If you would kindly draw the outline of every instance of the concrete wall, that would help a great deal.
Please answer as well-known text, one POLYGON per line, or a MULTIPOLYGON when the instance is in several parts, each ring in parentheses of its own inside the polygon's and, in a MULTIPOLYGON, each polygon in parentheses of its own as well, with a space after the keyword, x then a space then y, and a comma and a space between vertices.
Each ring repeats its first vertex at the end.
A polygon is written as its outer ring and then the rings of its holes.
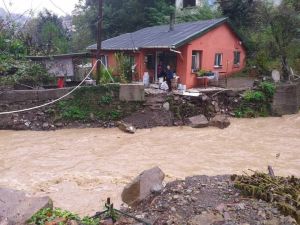
POLYGON ((137 84, 121 84, 120 87, 119 99, 122 101, 128 101, 126 102, 133 101, 143 101, 145 100, 145 96, 144 85, 139 83, 137 84))
MULTIPOLYGON (((17 90, 7 91, 0 93, 0 104, 10 104, 29 101, 38 101, 42 102, 43 101, 54 100, 61 97, 66 94, 72 90, 72 88, 63 88, 61 89, 56 89, 34 90, 17 90)), ((122 101, 144 101, 145 97, 144 86, 143 84, 120 84, 119 99, 122 101)), ((71 97, 73 96, 69 96, 69 98, 71 97)))
POLYGON ((69 92, 72 88, 64 88, 60 89, 55 89, 35 90, 18 90, 6 91, 2 93, 0 93, 0 104, 8 104, 21 102, 28 101, 44 101, 56 99, 64 95, 69 92))
POLYGON ((290 114, 295 114, 299 112, 300 106, 300 83, 295 83, 297 84, 285 84, 281 85, 276 88, 276 92, 274 96, 272 107, 272 111, 274 115, 278 115, 278 116, 290 114))

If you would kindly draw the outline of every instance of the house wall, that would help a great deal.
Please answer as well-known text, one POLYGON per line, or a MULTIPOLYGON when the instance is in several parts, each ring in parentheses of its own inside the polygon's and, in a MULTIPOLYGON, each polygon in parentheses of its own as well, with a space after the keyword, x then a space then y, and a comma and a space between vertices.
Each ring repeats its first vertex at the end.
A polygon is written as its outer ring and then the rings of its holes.
POLYGON ((246 51, 240 40, 234 33, 230 27, 226 24, 223 24, 207 33, 199 38, 192 41, 180 49, 184 58, 186 59, 186 63, 178 62, 180 69, 180 73, 178 73, 181 77, 182 82, 187 85, 188 88, 195 87, 198 85, 198 80, 196 79, 196 75, 192 73, 192 51, 202 51, 201 69, 208 71, 218 71, 221 76, 230 75, 241 70, 245 67, 246 59, 246 51), (222 67, 218 68, 214 67, 216 53, 223 53, 222 67), (234 51, 240 51, 241 54, 240 59, 240 66, 234 65, 234 51))
MULTIPOLYGON (((227 24, 223 24, 198 38, 177 49, 182 53, 177 55, 177 68, 176 72, 180 79, 179 83, 185 84, 189 88, 196 87, 200 84, 196 77, 196 74, 192 72, 192 51, 202 51, 201 69, 208 71, 218 71, 221 76, 227 76, 239 71, 245 67, 246 57, 246 51, 239 39, 227 24), (214 67, 216 53, 223 53, 222 67, 218 68, 214 67), (241 53, 240 58, 240 65, 234 65, 234 51, 238 51, 241 53)), ((153 82, 155 78, 155 69, 150 70, 146 68, 145 58, 148 54, 152 54, 155 59, 156 55, 156 51, 164 51, 164 49, 142 49, 136 52, 128 51, 124 51, 124 53, 134 55, 135 59, 137 76, 135 78, 136 81, 142 81, 144 72, 148 72, 150 76, 150 82, 153 82)), ((103 51, 103 54, 108 56, 109 68, 115 68, 116 66, 115 51, 103 51)), ((95 62, 94 58, 93 62, 95 62)))

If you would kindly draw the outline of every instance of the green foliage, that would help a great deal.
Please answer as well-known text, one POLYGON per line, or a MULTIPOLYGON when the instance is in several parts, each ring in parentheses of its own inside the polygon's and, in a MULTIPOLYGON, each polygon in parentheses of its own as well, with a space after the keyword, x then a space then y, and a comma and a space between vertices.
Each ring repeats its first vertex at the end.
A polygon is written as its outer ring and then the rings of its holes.
POLYGON ((107 85, 104 85, 92 87, 83 87, 75 91, 73 98, 68 100, 62 101, 57 104, 57 109, 58 113, 57 117, 58 119, 63 118, 69 121, 88 121, 96 119, 103 121, 114 121, 119 120, 125 116, 128 115, 139 108, 138 103, 127 103, 119 102, 119 85, 115 84, 111 84, 107 85))
POLYGON ((100 221, 100 219, 96 218, 97 219, 93 219, 87 216, 83 218, 81 222, 82 224, 83 225, 99 225, 100 221))
POLYGON ((132 65, 132 61, 131 57, 121 52, 120 53, 116 53, 115 56, 117 64, 116 68, 116 72, 117 72, 120 78, 122 83, 126 83, 132 81, 132 71, 131 69, 132 65))
POLYGON ((79 224, 86 225, 99 225, 100 221, 98 218, 94 219, 87 216, 81 219, 78 215, 75 214, 68 211, 65 211, 61 209, 57 208, 53 209, 47 208, 41 210, 34 215, 32 217, 28 222, 29 224, 34 225, 44 225, 48 222, 52 222, 56 219, 65 219, 65 222, 61 222, 58 224, 62 225, 66 225, 69 224, 68 221, 73 220, 77 221, 79 224))
POLYGON ((255 103, 264 102, 266 99, 266 97, 264 93, 260 91, 256 91, 250 90, 252 91, 247 91, 244 95, 243 99, 247 102, 251 102, 255 103))
POLYGON ((18 84, 27 85, 33 87, 51 84, 55 82, 54 77, 50 76, 45 68, 41 65, 30 61, 22 60, 15 60, 12 58, 0 61, 0 85, 14 85, 18 84))
POLYGON ((192 21, 205 20, 217 18, 222 16, 221 11, 210 6, 208 2, 209 1, 205 1, 202 7, 195 7, 197 8, 190 10, 192 9, 186 8, 188 9, 178 10, 176 13, 176 20, 178 23, 183 22, 188 22, 192 21))
POLYGON ((235 111, 235 116, 239 118, 243 118, 244 117, 248 118, 259 117, 265 117, 269 115, 270 113, 270 103, 272 102, 274 94, 275 94, 275 86, 273 83, 267 82, 263 82, 259 85, 258 90, 254 90, 246 91, 243 96, 243 98, 241 104, 235 111))
POLYGON ((275 93, 276 89, 275 85, 273 83, 267 82, 263 82, 261 83, 260 83, 259 87, 262 91, 266 97, 266 98, 271 99, 272 99, 275 93))
POLYGON ((113 100, 112 96, 108 95, 104 95, 106 96, 101 96, 100 103, 100 104, 107 105, 111 104, 112 100, 113 100))
POLYGON ((109 68, 105 68, 104 66, 101 66, 100 79, 100 84, 104 84, 113 83, 114 81, 113 77, 112 77, 113 75, 113 71, 114 73, 113 69, 109 68))
MULTIPOLYGON (((53 209, 47 208, 41 210, 34 215, 32 217, 29 221, 29 224, 36 225, 45 225, 46 222, 50 222, 56 219, 57 218, 62 218, 68 220, 80 220, 79 216, 68 211, 65 211, 61 209, 57 208, 53 209)), ((62 223, 62 225, 66 224, 67 223, 62 223)))

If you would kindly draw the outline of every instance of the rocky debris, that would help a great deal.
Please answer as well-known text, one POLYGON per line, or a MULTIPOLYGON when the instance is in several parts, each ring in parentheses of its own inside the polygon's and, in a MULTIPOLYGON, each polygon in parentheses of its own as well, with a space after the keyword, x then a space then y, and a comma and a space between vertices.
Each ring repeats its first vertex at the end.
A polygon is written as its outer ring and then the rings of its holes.
POLYGON ((223 216, 217 213, 211 213, 203 212, 203 213, 192 218, 189 222, 190 225, 205 225, 212 224, 220 222, 222 222, 224 221, 223 216))
POLYGON ((122 121, 121 121, 119 122, 118 123, 118 128, 123 131, 127 133, 134 134, 136 131, 136 129, 132 124, 126 123, 122 121))
POLYGON ((154 192, 158 192, 158 191, 162 190, 162 183, 164 179, 165 175, 161 169, 157 167, 154 167, 154 168, 147 170, 144 171, 129 184, 125 187, 122 193, 122 201, 131 206, 133 206, 137 204, 146 198, 154 192))
POLYGON ((51 199, 47 197, 42 197, 40 198, 27 196, 27 194, 21 191, 14 190, 2 188, 0 188, 0 224, 3 225, 17 224, 19 225, 26 224, 26 221, 30 219, 35 213, 44 208, 52 208, 53 205, 51 199))
POLYGON ((202 128, 207 127, 209 126, 209 122, 207 118, 203 115, 197 115, 199 116, 190 117, 188 120, 189 125, 194 128, 202 128))
POLYGON ((168 111, 170 110, 170 103, 169 102, 165 102, 163 105, 163 108, 168 111))
POLYGON ((212 126, 217 127, 221 129, 224 129, 228 127, 229 125, 230 127, 230 121, 226 115, 222 114, 217 114, 216 116, 209 121, 209 125, 212 126))
POLYGON ((133 215, 143 215, 143 220, 150 221, 152 225, 172 224, 223 225, 297 225, 296 221, 292 218, 281 215, 277 208, 273 205, 264 201, 250 198, 246 198, 242 196, 240 190, 236 189, 229 176, 217 176, 213 177, 203 176, 196 176, 172 182, 167 184, 160 195, 151 195, 134 208, 128 208, 127 212, 133 215))

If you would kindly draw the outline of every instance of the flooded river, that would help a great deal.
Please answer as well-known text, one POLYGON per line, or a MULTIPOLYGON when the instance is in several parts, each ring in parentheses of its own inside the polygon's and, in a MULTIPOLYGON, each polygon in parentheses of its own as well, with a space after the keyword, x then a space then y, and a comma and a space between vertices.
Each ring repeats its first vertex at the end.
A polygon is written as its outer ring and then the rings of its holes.
POLYGON ((300 114, 278 118, 240 119, 232 119, 232 124, 228 129, 220 130, 215 128, 195 129, 186 127, 160 128, 140 130, 134 135, 125 134, 117 129, 86 129, 62 130, 54 132, 6 131, 0 131, 0 186, 9 187, 26 191, 38 196, 48 195, 54 200, 55 206, 74 211, 80 214, 91 214, 96 211, 102 210, 102 203, 107 197, 111 197, 115 203, 120 204, 120 194, 124 185, 141 171, 158 165, 166 173, 168 181, 188 176, 204 174, 211 175, 236 173, 240 174, 248 169, 259 170, 266 170, 267 165, 273 165, 276 175, 295 175, 300 176, 300 114), (278 152, 281 156, 276 159, 278 152))

